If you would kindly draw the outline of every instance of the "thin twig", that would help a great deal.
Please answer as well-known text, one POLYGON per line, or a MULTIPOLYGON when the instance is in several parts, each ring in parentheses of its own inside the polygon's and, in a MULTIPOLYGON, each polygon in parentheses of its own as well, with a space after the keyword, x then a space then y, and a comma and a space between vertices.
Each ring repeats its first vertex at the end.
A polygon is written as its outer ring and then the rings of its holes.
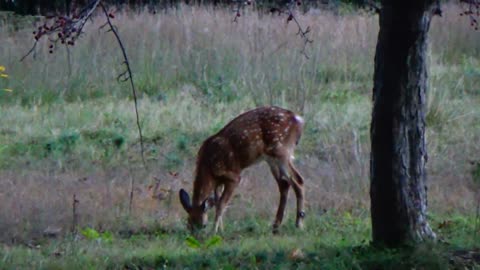
POLYGON ((110 28, 108 31, 111 31, 114 35, 120 47, 124 60, 124 64, 127 69, 116 78, 122 81, 126 81, 129 80, 131 87, 133 96, 135 112, 136 116, 136 122, 139 134, 140 139, 141 155, 143 164, 146 170, 148 169, 147 164, 145 160, 144 153, 144 145, 142 132, 139 115, 138 110, 138 106, 137 95, 134 82, 133 75, 125 49, 121 39, 116 29, 113 25, 110 19, 108 11, 102 3, 99 4, 103 11, 107 20, 107 22, 110 28))
POLYGON ((286 10, 281 8, 275 8, 275 7, 270 9, 270 12, 273 13, 277 12, 280 15, 285 14, 288 16, 286 21, 287 25, 291 20, 295 23, 298 28, 298 30, 297 35, 301 37, 303 41, 303 46, 300 52, 306 59, 310 59, 306 51, 307 49, 307 45, 313 43, 313 38, 312 40, 309 36, 312 27, 308 26, 304 29, 298 20, 295 14, 295 7, 302 4, 300 3, 303 3, 299 0, 290 0, 286 5, 286 10))
POLYGON ((480 189, 476 191, 477 202, 475 216, 474 234, 473 237, 474 241, 477 241, 478 234, 480 231, 480 189))
POLYGON ((287 23, 292 20, 294 21, 298 28, 297 36, 298 34, 303 40, 303 47, 300 52, 304 55, 306 59, 310 59, 306 51, 307 45, 314 42, 313 41, 313 40, 309 38, 309 34, 311 31, 311 29, 309 25, 305 30, 302 26, 297 19, 297 18, 294 13, 294 7, 299 3, 298 0, 291 0, 287 5, 289 18, 288 16, 287 21, 287 23))
POLYGON ((134 189, 135 181, 134 177, 131 172, 130 158, 127 157, 128 174, 130 178, 130 183, 129 200, 129 208, 128 206, 129 211, 128 214, 131 215, 132 211, 134 195, 134 189))
POLYGON ((36 48, 37 42, 38 42, 37 39, 34 43, 34 44, 30 50, 20 59, 20 63, 21 62, 28 56, 33 53, 34 53, 33 56, 35 59, 35 54, 34 52, 36 48))
POLYGON ((71 57, 70 50, 68 46, 65 46, 66 50, 67 59, 68 71, 68 79, 70 79, 71 78, 72 70, 71 57))
POLYGON ((244 4, 244 1, 242 0, 233 0, 234 3, 236 3, 236 5, 233 11, 234 11, 235 15, 233 21, 233 22, 237 22, 238 18, 241 17, 241 13, 240 12, 241 8, 244 4))
POLYGON ((72 225, 71 232, 72 234, 76 234, 77 232, 77 224, 78 220, 77 215, 77 205, 79 202, 80 201, 76 198, 76 194, 74 192, 73 196, 72 205, 72 225))

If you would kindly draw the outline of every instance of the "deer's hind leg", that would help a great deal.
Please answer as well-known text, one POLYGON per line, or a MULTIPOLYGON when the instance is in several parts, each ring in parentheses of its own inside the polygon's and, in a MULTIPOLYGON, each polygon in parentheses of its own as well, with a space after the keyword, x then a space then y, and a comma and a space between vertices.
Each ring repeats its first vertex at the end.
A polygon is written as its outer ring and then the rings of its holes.
POLYGON ((304 204, 304 180, 300 173, 298 171, 293 164, 292 160, 289 160, 288 164, 291 174, 291 183, 297 198, 297 206, 296 227, 303 229, 302 228, 304 227, 303 223, 304 217, 305 219, 304 204))
POLYGON ((281 168, 278 162, 270 161, 269 163, 270 169, 278 185, 279 190, 280 194, 280 198, 278 207, 275 220, 273 226, 273 233, 278 233, 278 229, 282 222, 284 216, 290 185, 288 178, 285 177, 285 173, 283 173, 281 168))

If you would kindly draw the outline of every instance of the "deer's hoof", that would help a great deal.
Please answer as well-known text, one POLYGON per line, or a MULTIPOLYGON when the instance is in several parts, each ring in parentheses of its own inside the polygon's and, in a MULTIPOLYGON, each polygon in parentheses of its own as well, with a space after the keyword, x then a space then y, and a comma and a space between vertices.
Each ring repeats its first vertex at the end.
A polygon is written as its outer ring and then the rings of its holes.
POLYGON ((304 226, 303 222, 297 222, 296 227, 301 230, 305 229, 304 228, 304 226))

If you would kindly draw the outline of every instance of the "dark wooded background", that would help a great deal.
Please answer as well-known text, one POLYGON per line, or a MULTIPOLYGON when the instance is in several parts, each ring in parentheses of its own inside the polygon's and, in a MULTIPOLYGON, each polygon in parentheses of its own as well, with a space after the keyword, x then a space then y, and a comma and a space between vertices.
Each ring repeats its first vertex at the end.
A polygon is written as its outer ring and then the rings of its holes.
MULTIPOLYGON (((67 11, 84 6, 89 0, 56 0, 52 1, 48 0, 0 0, 0 10, 9 11, 13 11, 19 14, 28 15, 34 15, 50 13, 67 13, 67 11)), ((104 0, 107 4, 132 8, 137 9, 137 8, 154 7, 159 8, 174 7, 180 4, 197 5, 232 5, 235 0, 104 0)), ((365 0, 303 0, 302 4, 305 8, 314 7, 336 7, 343 4, 346 4, 354 6, 360 6, 364 4, 365 0)), ((256 1, 257 7, 260 8, 270 8, 274 6, 280 6, 289 0, 264 0, 262 1, 256 1)))

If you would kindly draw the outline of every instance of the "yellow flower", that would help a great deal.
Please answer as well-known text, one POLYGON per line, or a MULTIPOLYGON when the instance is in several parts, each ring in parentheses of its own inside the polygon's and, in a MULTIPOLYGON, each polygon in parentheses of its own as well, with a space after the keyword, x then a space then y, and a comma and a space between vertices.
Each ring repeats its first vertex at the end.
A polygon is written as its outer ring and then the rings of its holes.
POLYGON ((2 90, 5 90, 3 91, 9 92, 13 92, 13 90, 8 88, 6 88, 2 90))
POLYGON ((5 66, 1 66, 0 64, 0 72, 4 72, 6 70, 5 66))
POLYGON ((4 78, 8 78, 9 76, 6 74, 0 74, 0 77, 4 78))

